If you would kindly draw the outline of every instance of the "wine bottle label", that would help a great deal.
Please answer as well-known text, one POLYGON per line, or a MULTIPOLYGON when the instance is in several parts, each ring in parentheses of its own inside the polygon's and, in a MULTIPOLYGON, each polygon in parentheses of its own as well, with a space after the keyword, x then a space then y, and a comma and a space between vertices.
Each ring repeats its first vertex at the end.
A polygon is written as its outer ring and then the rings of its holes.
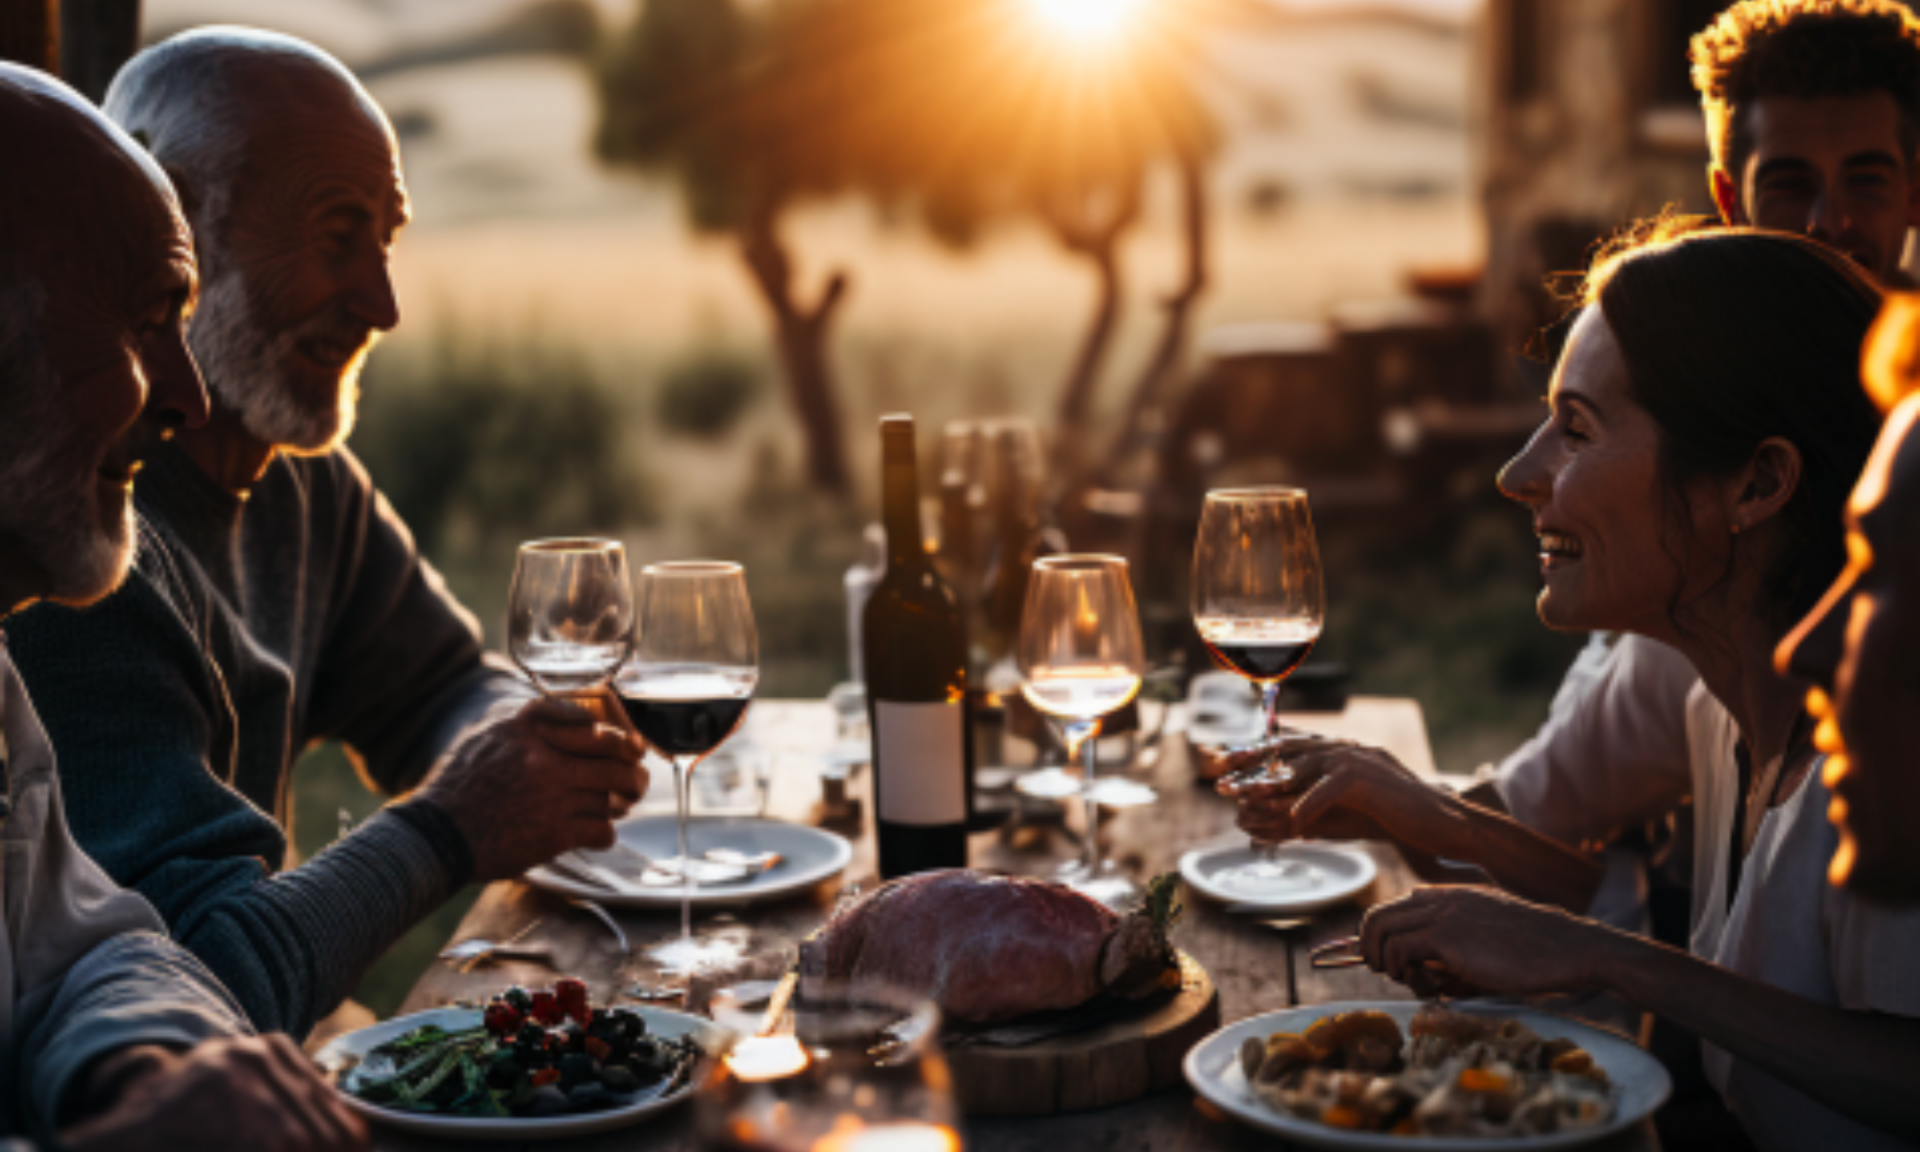
POLYGON ((930 826, 954 824, 966 820, 963 709, 962 703, 911 703, 876 701, 874 705, 878 819, 891 823, 930 826))

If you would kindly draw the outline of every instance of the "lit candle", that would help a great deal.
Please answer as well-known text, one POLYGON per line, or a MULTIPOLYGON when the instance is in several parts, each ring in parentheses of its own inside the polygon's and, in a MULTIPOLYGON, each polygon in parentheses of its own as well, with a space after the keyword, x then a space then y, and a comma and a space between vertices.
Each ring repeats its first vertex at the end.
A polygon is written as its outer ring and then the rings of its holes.
POLYGON ((811 1152, 958 1152, 961 1146, 957 1134, 947 1127, 916 1121, 904 1121, 864 1126, 856 1119, 844 1116, 836 1124, 834 1130, 814 1143, 811 1152))
POLYGON ((733 1076, 741 1082, 752 1083, 783 1079, 803 1071, 810 1064, 808 1055, 795 1036, 790 1035, 750 1037, 740 1040, 726 1057, 726 1065, 733 1076))

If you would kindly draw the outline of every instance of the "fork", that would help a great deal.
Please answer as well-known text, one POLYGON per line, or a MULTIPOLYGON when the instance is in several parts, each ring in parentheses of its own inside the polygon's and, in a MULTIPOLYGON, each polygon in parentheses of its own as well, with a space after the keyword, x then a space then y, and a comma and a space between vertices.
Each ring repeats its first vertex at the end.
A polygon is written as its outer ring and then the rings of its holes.
POLYGON ((622 954, 631 954, 631 948, 627 936, 613 917, 602 905, 585 898, 572 898, 567 902, 573 906, 587 912, 599 920, 614 936, 622 954))

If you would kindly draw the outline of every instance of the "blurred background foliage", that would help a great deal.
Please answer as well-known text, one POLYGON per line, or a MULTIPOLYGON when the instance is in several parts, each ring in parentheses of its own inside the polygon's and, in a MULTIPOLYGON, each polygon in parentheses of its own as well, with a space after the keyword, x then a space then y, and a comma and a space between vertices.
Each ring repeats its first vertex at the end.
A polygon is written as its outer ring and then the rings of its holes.
MULTIPOLYGON (((515 544, 532 537, 594 531, 624 538, 635 563, 706 555, 745 562, 761 637, 765 696, 820 696, 846 673, 843 574, 877 505, 874 418, 902 408, 917 415, 929 478, 937 430, 949 419, 1028 415, 1095 460, 1151 394, 1175 395, 1190 382, 1189 327, 1326 314, 1335 303, 1398 294, 1409 265, 1479 259, 1483 241, 1468 142, 1469 3, 1320 3, 1298 13, 1281 0, 1183 0, 1145 6, 1192 17, 1139 34, 1153 49, 1116 72, 1089 56, 1069 65, 1035 30, 1027 0, 214 0, 147 0, 149 39, 210 21, 264 24, 313 39, 354 66, 396 123, 417 216, 394 254, 406 323, 371 359, 354 448, 496 648, 515 544)), ((1537 580, 1527 516, 1495 497, 1489 474, 1477 495, 1429 523, 1323 517, 1331 619, 1320 654, 1353 667, 1356 691, 1418 696, 1443 768, 1465 771, 1530 734, 1578 640, 1546 632, 1532 613, 1537 580)), ((379 806, 336 749, 307 755, 296 776, 296 842, 309 855, 379 806)), ((412 934, 367 978, 359 997, 387 1015, 464 914, 471 892, 412 934)))

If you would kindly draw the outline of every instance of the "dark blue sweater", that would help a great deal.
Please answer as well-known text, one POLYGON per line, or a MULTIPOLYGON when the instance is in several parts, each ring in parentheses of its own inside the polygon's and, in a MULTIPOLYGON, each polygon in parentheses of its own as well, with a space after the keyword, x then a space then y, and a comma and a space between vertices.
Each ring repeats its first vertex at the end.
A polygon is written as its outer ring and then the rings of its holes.
POLYGON ((463 730, 494 702, 527 694, 513 677, 485 661, 476 623, 448 594, 357 460, 344 450, 316 458, 277 458, 247 498, 221 490, 177 447, 158 450, 135 487, 142 522, 135 571, 123 589, 89 610, 39 606, 9 622, 11 650, 56 748, 71 826, 78 841, 117 881, 146 895, 182 941, 234 992, 258 1028, 302 1035, 342 1001, 392 942, 452 894, 465 847, 444 817, 415 801, 390 807, 311 860, 287 870, 291 762, 314 740, 345 742, 369 781, 390 794, 410 788, 463 730))

